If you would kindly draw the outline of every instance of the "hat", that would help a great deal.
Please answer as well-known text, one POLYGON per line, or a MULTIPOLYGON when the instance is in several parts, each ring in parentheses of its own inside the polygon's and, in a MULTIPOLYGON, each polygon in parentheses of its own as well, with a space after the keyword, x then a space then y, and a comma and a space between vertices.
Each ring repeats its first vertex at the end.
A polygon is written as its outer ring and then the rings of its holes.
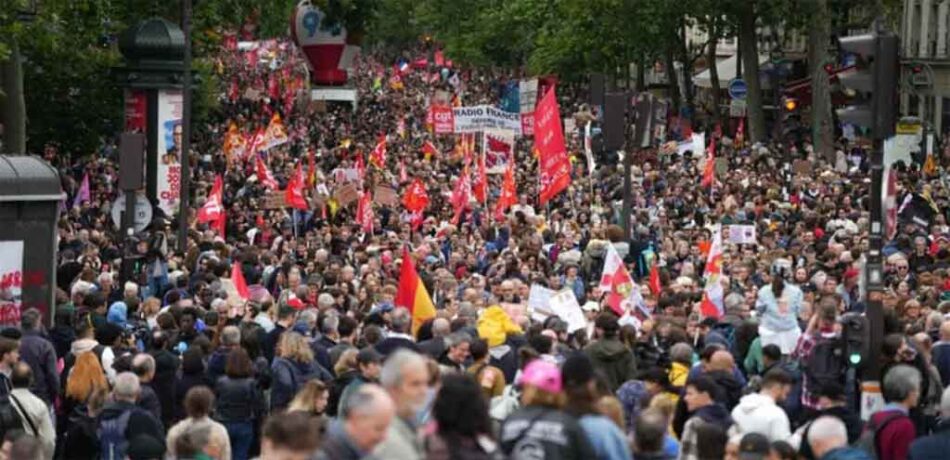
POLYGON ((360 364, 381 363, 384 357, 372 347, 366 347, 358 352, 357 357, 357 363, 360 364))
POLYGON ((739 445, 739 456, 741 460, 761 460, 765 458, 769 455, 771 448, 768 438, 759 433, 747 433, 742 438, 739 445))
POLYGON ((594 369, 593 364, 588 356, 581 352, 576 352, 567 357, 563 364, 561 371, 562 380, 564 384, 572 386, 584 385, 594 379, 594 369))
POLYGON ((561 372, 555 364, 540 359, 536 359, 528 364, 524 369, 520 381, 522 385, 534 387, 549 393, 559 393, 562 388, 562 379, 561 372))
POLYGON ((582 306, 582 310, 584 311, 591 312, 595 312, 600 311, 600 305, 596 302, 592 301, 588 301, 582 306))
POLYGON ((129 441, 128 447, 126 454, 130 460, 159 460, 165 457, 165 444, 151 436, 143 434, 140 434, 129 441))

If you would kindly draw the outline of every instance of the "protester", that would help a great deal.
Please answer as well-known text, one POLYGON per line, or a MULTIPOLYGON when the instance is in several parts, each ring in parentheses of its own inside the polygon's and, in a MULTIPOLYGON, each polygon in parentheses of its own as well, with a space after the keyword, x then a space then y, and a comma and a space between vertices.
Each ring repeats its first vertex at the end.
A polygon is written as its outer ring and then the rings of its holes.
POLYGON ((222 424, 227 431, 234 459, 242 460, 249 458, 250 447, 255 443, 257 428, 265 414, 264 396, 254 375, 253 363, 244 349, 238 348, 229 352, 226 358, 225 373, 215 384, 216 403, 214 407, 214 419, 222 424))
MULTIPOLYGON (((390 426, 396 416, 396 409, 394 403, 387 392, 375 384, 365 384, 354 392, 348 405, 341 410, 340 418, 330 424, 317 457, 320 460, 358 460, 371 454, 389 435, 390 426)), ((312 420, 309 416, 299 412, 299 416, 312 420)))
POLYGON ((138 377, 128 371, 117 374, 112 392, 113 402, 108 403, 99 415, 98 435, 100 455, 115 458, 122 458, 128 450, 128 441, 140 435, 148 436, 157 440, 165 440, 165 434, 160 421, 150 413, 137 407, 136 404, 140 394, 140 385, 138 377))
POLYGON ((179 422, 168 430, 166 443, 170 455, 175 456, 178 448, 177 442, 179 438, 193 432, 205 432, 203 436, 194 436, 205 442, 198 442, 195 446, 200 450, 204 449, 209 443, 213 443, 220 453, 216 458, 227 459, 232 458, 230 441, 228 432, 222 424, 210 418, 215 402, 215 395, 208 387, 200 386, 189 390, 185 398, 185 407, 187 418, 179 422))
POLYGON ((899 364, 891 368, 885 375, 883 383, 883 394, 886 405, 871 416, 867 430, 875 432, 873 449, 876 457, 880 459, 890 459, 894 460, 906 458, 911 444, 916 436, 916 428, 908 414, 911 409, 916 407, 920 396, 921 376, 919 372, 911 366, 899 364))
POLYGON ((418 418, 426 403, 429 372, 425 359, 417 353, 404 349, 398 349, 386 360, 380 374, 380 383, 389 393, 394 403, 396 416, 390 425, 386 438, 374 450, 374 455, 383 458, 423 459, 425 455, 423 448, 419 441, 418 418))
POLYGON ((790 429, 791 424, 785 412, 777 403, 784 401, 791 389, 792 381, 790 376, 780 369, 774 369, 766 374, 763 379, 760 392, 743 396, 739 403, 731 413, 732 418, 739 432, 744 433, 758 433, 765 436, 769 442, 788 440, 791 435, 790 429))

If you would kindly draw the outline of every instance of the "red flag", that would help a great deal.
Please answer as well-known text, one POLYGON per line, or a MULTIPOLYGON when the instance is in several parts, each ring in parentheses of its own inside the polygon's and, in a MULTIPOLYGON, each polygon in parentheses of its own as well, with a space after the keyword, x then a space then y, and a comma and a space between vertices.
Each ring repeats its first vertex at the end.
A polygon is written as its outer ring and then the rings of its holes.
POLYGON ((649 276, 649 285, 652 292, 655 296, 659 297, 662 287, 660 277, 658 263, 655 259, 652 265, 649 276))
POLYGON ((442 50, 436 50, 434 53, 434 62, 436 66, 440 67, 445 65, 445 60, 444 55, 442 50))
POLYGON ((411 212, 418 213, 425 209, 429 205, 429 200, 425 186, 421 180, 416 178, 406 188, 402 201, 405 208, 411 212))
POLYGON ((550 88, 538 104, 536 109, 534 123, 535 146, 539 153, 540 163, 540 204, 543 205, 570 185, 571 181, 570 172, 570 162, 566 150, 559 111, 554 89, 550 88))
POLYGON ((256 172, 259 180, 262 186, 268 189, 277 190, 279 187, 277 182, 273 175, 260 155, 255 155, 256 160, 256 172))
POLYGON ((246 301, 249 297, 249 290, 241 268, 241 263, 236 261, 232 263, 231 280, 239 296, 246 301))
POLYGON ((383 169, 386 163, 387 143, 385 136, 380 136, 380 138, 370 154, 369 161, 372 165, 379 169, 383 169))
POLYGON ((425 141, 422 147, 422 151, 426 160, 430 160, 432 156, 439 154, 439 151, 431 141, 425 141))
POLYGON ((230 102, 234 102, 238 99, 240 95, 239 90, 239 86, 237 78, 233 78, 230 84, 228 92, 228 98, 230 102))
POLYGON ((707 155, 706 162, 704 166, 703 176, 701 182, 701 187, 709 187, 713 185, 715 177, 715 138, 713 138, 707 150, 707 155))
POLYGON ((291 179, 288 183, 285 192, 285 200, 288 206, 298 209, 304 210, 308 209, 308 205, 304 196, 304 184, 305 180, 303 174, 302 168, 299 163, 291 179))
POLYGON ((504 213, 512 206, 517 203, 516 190, 516 186, 514 176, 513 167, 510 163, 508 167, 505 171, 503 182, 500 195, 496 204, 495 213, 495 217, 498 222, 504 220, 504 213))
POLYGON ((246 143, 248 147, 244 155, 256 155, 259 149, 263 148, 263 145, 265 136, 265 132, 263 128, 259 128, 255 133, 248 135, 250 136, 246 143))
POLYGON ((411 331, 414 335, 420 325, 427 320, 435 317, 436 311, 433 303, 416 269, 407 247, 403 249, 401 271, 396 295, 393 302, 397 308, 405 308, 411 313, 412 319, 411 331))
POLYGON ((475 198, 478 202, 485 203, 487 200, 487 190, 488 186, 487 181, 488 181, 484 154, 482 154, 477 156, 477 169, 473 183, 472 188, 475 198))
POLYGON ((458 225, 463 211, 471 199, 471 182, 467 165, 463 170, 454 187, 450 200, 450 202, 453 206, 455 213, 452 220, 453 225, 458 225))
POLYGON ((223 213, 223 181, 220 175, 215 178, 212 189, 209 194, 205 203, 198 211, 197 216, 197 222, 202 223, 211 222, 220 219, 223 213))
POLYGON ((372 197, 370 191, 365 191, 359 199, 356 218, 365 233, 369 234, 373 233, 374 227, 374 215, 372 207, 372 197))

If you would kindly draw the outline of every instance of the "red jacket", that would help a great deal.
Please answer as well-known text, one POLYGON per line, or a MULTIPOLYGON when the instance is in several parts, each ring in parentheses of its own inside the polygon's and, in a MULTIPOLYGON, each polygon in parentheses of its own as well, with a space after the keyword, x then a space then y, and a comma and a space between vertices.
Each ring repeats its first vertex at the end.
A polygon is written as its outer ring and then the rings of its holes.
MULTIPOLYGON (((907 459, 910 445, 914 440, 916 436, 916 429, 910 417, 898 417, 890 422, 882 429, 878 433, 876 441, 879 452, 879 460, 902 460, 907 459)), ((872 423, 876 426, 884 419, 891 416, 895 410, 891 409, 878 411, 871 416, 872 423)))

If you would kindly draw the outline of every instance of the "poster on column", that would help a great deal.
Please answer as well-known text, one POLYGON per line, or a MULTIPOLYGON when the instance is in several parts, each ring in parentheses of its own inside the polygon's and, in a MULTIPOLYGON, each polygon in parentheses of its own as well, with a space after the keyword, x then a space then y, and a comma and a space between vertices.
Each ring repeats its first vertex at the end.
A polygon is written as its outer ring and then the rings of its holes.
POLYGON ((23 241, 0 241, 0 254, 4 255, 0 259, 0 325, 19 325, 22 302, 22 278, 24 245, 23 241))
POLYGON ((159 205, 166 214, 170 216, 178 211, 180 189, 182 153, 182 94, 180 90, 163 90, 158 93, 158 153, 159 157, 157 187, 159 205))

